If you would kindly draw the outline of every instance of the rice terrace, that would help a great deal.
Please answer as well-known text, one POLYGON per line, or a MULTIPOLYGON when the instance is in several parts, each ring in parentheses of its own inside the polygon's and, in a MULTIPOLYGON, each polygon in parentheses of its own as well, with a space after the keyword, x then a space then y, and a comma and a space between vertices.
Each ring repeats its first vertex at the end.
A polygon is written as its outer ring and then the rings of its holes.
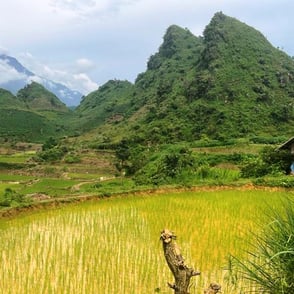
MULTIPOLYGON (((282 170, 289 167, 289 150, 278 151, 269 144, 255 144, 242 140, 236 140, 234 144, 210 146, 200 141, 192 145, 182 144, 157 147, 152 156, 151 165, 145 172, 149 175, 144 182, 141 174, 129 176, 120 172, 122 147, 116 151, 108 149, 83 148, 73 143, 70 152, 75 155, 57 160, 39 160, 48 151, 39 149, 39 145, 29 144, 22 150, 8 143, 3 144, 0 157, 0 214, 1 261, 0 272, 0 293, 22 294, 67 293, 172 293, 167 283, 173 283, 174 278, 166 263, 159 237, 162 230, 166 228, 171 229, 175 234, 186 264, 201 272, 200 276, 192 277, 188 292, 194 294, 219 292, 207 292, 207 287, 215 282, 221 285, 221 293, 245 294, 253 291, 260 294, 262 281, 243 274, 248 260, 255 268, 246 268, 255 274, 261 272, 270 277, 269 287, 274 280, 279 291, 264 293, 291 293, 293 256, 294 178, 282 170), (257 177, 250 173, 261 173, 268 170, 268 159, 272 160, 276 157, 269 174, 257 177), (280 245, 276 248, 264 246, 263 240, 268 237, 273 238, 272 243, 280 245), (267 260, 274 261, 274 266, 270 263, 265 266, 261 248, 266 248, 267 260), (271 227, 271 223, 278 224, 273 233, 263 230, 271 227), (68 160, 77 154, 79 160, 68 160), (154 170, 153 161, 159 169, 154 170)), ((54 151, 64 148, 63 142, 52 147, 54 151)), ((128 163, 126 159, 123 164, 126 172, 128 163)))
MULTIPOLYGON (((37 212, 14 219, 1 221, 1 255, 0 288, 3 293, 153 293, 170 293, 165 282, 173 280, 165 263, 158 236, 161 229, 167 227, 172 228, 181 235, 180 242, 186 260, 202 272, 193 282, 189 293, 203 293, 203 289, 213 280, 223 284, 230 274, 226 266, 226 258, 230 253, 241 257, 246 249, 250 238, 250 231, 255 229, 256 222, 266 205, 280 207, 282 198, 290 193, 282 192, 226 190, 220 191, 185 192, 122 197, 90 202, 37 212)), ((223 288, 224 293, 238 293, 227 289, 223 288)))
MULTIPOLYGON (((294 58, 283 51, 283 46, 273 46, 261 32, 243 22, 220 11, 215 13, 198 37, 186 27, 168 24, 158 49, 147 58, 143 53, 158 36, 170 8, 175 9, 172 15, 195 28, 205 19, 202 13, 209 5, 183 0, 175 6, 158 1, 148 1, 148 10, 144 8, 147 1, 68 1, 26 1, 21 9, 10 0, 4 6, 13 10, 13 21, 8 21, 5 13, 5 27, 25 28, 30 36, 12 34, 15 43, 28 46, 13 51, 26 52, 13 57, 0 42, 0 294, 144 294, 148 293, 183 294, 294 294, 294 58), (143 72, 133 75, 136 59, 147 60, 143 72), (31 55, 28 50, 35 37, 34 32, 41 33, 31 55), (104 82, 91 81, 91 74, 108 77, 104 82), (45 52, 44 64, 37 60, 38 49, 45 52), (192 10, 197 13, 190 22, 185 16, 192 10), (109 79, 124 74, 133 80, 109 79), (138 24, 148 13, 146 27, 138 24), (151 27, 156 19, 160 20, 160 28, 151 27), (36 22, 30 31, 27 26, 33 18, 36 22), (52 38, 57 23, 58 40, 52 38), (111 71, 111 66, 117 66, 118 74, 111 71), (104 56, 117 53, 119 58, 104 56), (133 36, 134 28, 141 31, 133 36), (128 22, 135 17, 138 23, 128 22), (26 11, 30 12, 30 17, 24 17, 26 11), (132 16, 127 21, 122 15, 132 16)), ((273 2, 261 8, 259 1, 250 1, 250 18, 262 15, 273 2)), ((269 15, 269 21, 275 32, 279 31, 278 20, 269 15)), ((280 8, 287 10, 287 3, 278 3, 274 10, 277 15, 280 8)), ((247 2, 242 6, 241 15, 246 10, 247 2)), ((285 35, 285 41, 293 40, 285 35)), ((282 30, 279 37, 286 33, 282 30)))

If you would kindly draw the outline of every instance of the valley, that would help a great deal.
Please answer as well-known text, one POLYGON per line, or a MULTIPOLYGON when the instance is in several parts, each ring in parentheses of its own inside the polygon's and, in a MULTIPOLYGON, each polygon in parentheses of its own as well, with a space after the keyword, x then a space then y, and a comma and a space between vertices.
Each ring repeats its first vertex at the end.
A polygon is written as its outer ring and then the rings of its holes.
MULTIPOLYGON (((0 269, 0 288, 11 294, 76 293, 168 293, 167 282, 172 280, 158 240, 160 231, 167 227, 179 235, 186 259, 203 273, 191 283, 190 293, 199 294, 213 281, 221 283, 223 293, 243 293, 265 289, 275 289, 273 293, 293 293, 293 223, 294 179, 289 166, 293 163, 294 87, 294 59, 278 48, 273 47, 259 31, 236 19, 217 12, 206 27, 202 36, 195 36, 188 29, 175 25, 168 27, 158 50, 148 58, 145 71, 139 74, 133 83, 126 80, 111 79, 73 105, 67 100, 61 100, 43 84, 32 80, 12 93, 5 84, 0 91, 0 250, 2 261, 0 269), (259 224, 267 228, 274 224, 272 235, 261 229, 259 224), (274 219, 267 220, 263 212, 270 209, 274 219), (244 254, 257 244, 252 250, 261 250, 249 257, 244 254), (268 267, 258 264, 258 260, 269 263, 268 267), (240 275, 240 270, 250 277, 240 275)), ((0 55, 5 64, 14 67, 27 76, 35 76, 12 57, 0 55)))

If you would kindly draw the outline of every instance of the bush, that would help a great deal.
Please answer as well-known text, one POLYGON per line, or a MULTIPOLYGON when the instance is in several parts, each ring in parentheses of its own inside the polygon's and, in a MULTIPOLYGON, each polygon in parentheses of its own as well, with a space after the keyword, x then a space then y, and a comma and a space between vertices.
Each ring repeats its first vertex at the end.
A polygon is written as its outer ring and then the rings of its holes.
POLYGON ((65 147, 56 146, 50 149, 47 149, 43 151, 37 153, 36 161, 41 161, 52 162, 61 160, 63 157, 67 152, 67 148, 65 147))
POLYGON ((189 179, 193 173, 195 168, 195 159, 192 153, 189 149, 184 146, 169 146, 157 154, 155 154, 149 158, 149 162, 140 170, 136 173, 135 178, 135 182, 138 184, 152 184, 156 185, 163 184, 175 183, 179 181, 183 183, 184 179, 189 179))
POLYGON ((23 194, 18 193, 10 188, 6 188, 3 195, 0 198, 0 206, 9 207, 15 207, 20 206, 29 202, 29 200, 22 195, 23 194))
POLYGON ((75 163, 79 163, 81 162, 81 158, 78 155, 74 154, 67 154, 64 159, 65 162, 70 164, 75 163))
POLYGON ((259 178, 255 180, 253 180, 253 184, 257 185, 274 187, 293 188, 294 188, 294 177, 286 176, 282 176, 278 177, 267 177, 259 178))
POLYGON ((262 177, 266 175, 282 175, 288 173, 291 162, 291 154, 287 151, 276 150, 274 147, 264 147, 258 157, 250 160, 245 164, 241 167, 241 173, 242 177, 262 177))
MULTIPOLYGON (((267 214, 268 224, 262 227, 260 233, 255 234, 254 243, 252 243, 252 248, 248 253, 248 257, 244 262, 234 257, 229 262, 234 262, 233 271, 237 280, 241 278, 252 282, 256 285, 255 290, 250 289, 256 293, 281 294, 293 294, 294 268, 294 239, 293 235, 294 229, 294 201, 288 198, 283 204, 283 211, 279 211, 271 207, 267 214)), ((232 263, 230 267, 232 270, 232 263)))

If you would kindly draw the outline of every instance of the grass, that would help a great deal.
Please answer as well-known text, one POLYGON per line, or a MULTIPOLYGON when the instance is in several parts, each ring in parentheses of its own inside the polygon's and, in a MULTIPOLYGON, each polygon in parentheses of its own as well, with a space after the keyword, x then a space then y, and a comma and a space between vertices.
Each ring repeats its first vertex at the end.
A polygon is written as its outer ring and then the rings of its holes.
POLYGON ((194 147, 193 150, 195 152, 202 153, 223 154, 232 154, 236 153, 241 154, 258 154, 262 149, 266 145, 262 144, 252 144, 246 143, 248 144, 237 144, 224 146, 208 147, 194 147))
POLYGON ((217 281, 222 284, 224 293, 237 293, 226 290, 224 278, 226 273, 224 267, 228 254, 242 258, 250 240, 243 240, 250 230, 254 230, 265 206, 279 207, 281 198, 288 196, 292 197, 294 193, 286 192, 250 191, 233 190, 231 191, 210 191, 132 196, 113 198, 67 206, 56 210, 47 210, 10 220, 0 220, 0 249, 2 262, 0 268, 0 288, 8 294, 37 293, 128 293, 132 294, 145 293, 154 293, 156 288, 160 288, 160 293, 171 293, 165 282, 172 282, 173 278, 165 262, 159 238, 160 232, 163 228, 173 229, 178 236, 178 243, 188 264, 201 271, 201 277, 193 278, 190 294, 203 293, 203 289, 212 281, 217 281))
POLYGON ((25 181, 34 179, 36 177, 31 176, 17 175, 4 173, 0 173, 0 181, 11 181, 9 182, 17 181, 25 181))
MULTIPOLYGON (((241 276, 243 279, 255 284, 255 289, 254 293, 263 293, 274 294, 278 293, 285 294, 293 294, 294 264, 294 240, 293 236, 294 228, 294 204, 293 199, 291 200, 286 198, 283 203, 283 209, 274 209, 268 206, 267 213, 267 220, 266 225, 263 224, 258 232, 254 234, 254 239, 248 251, 247 258, 243 261, 236 258, 232 257, 231 262, 231 268, 234 273, 235 277, 241 276)), ((244 290, 247 290, 245 285, 244 290)))
POLYGON ((20 190, 22 194, 29 194, 37 192, 43 193, 52 196, 56 197, 58 196, 67 195, 71 193, 71 189, 74 185, 79 183, 79 181, 70 180, 62 179, 47 178, 43 178, 33 183, 34 184, 22 186, 20 190))

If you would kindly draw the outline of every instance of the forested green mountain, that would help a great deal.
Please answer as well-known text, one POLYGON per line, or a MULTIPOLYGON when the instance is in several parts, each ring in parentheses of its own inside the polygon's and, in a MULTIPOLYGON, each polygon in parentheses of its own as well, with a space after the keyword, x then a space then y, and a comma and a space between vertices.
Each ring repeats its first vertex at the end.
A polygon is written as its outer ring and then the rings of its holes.
POLYGON ((76 109, 76 113, 79 117, 78 121, 82 129, 86 130, 105 123, 105 122, 109 122, 116 123, 122 120, 127 112, 130 105, 130 98, 133 90, 133 86, 129 81, 110 80, 102 86, 98 90, 91 93, 86 97, 83 98, 80 105, 76 109))
POLYGON ((18 108, 23 108, 25 107, 23 102, 18 99, 10 92, 4 89, 0 88, 0 107, 1 109, 18 108))
POLYGON ((27 108, 31 110, 46 111, 44 110, 54 111, 58 111, 67 112, 69 111, 65 104, 60 101, 55 95, 46 89, 41 85, 35 82, 33 82, 26 86, 17 93, 17 97, 20 101, 24 103, 27 108))
POLYGON ((108 132, 107 137, 118 139, 122 136, 136 137, 140 140, 159 143, 164 142, 191 141, 206 137, 220 140, 230 138, 284 134, 286 136, 291 134, 294 121, 294 60, 280 50, 272 46, 260 32, 236 19, 219 12, 215 14, 211 21, 204 30, 203 37, 197 37, 187 30, 174 25, 168 28, 157 53, 151 56, 148 62, 146 71, 138 75, 134 85, 129 84, 120 91, 118 85, 127 83, 118 81, 109 83, 84 98, 78 110, 80 117, 87 116, 88 122, 92 121, 91 127, 103 125, 97 132, 108 132), (93 109, 99 109, 100 120, 94 117, 98 112, 93 109), (117 115, 118 119, 111 120, 117 115), (90 104, 93 110, 89 111, 90 104))
POLYGON ((70 132, 66 126, 70 120, 71 114, 64 104, 53 94, 37 83, 34 82, 19 91, 16 96, 15 96, 6 90, 0 89, 0 140, 33 141, 42 142, 51 136, 55 137, 59 137, 70 132))

